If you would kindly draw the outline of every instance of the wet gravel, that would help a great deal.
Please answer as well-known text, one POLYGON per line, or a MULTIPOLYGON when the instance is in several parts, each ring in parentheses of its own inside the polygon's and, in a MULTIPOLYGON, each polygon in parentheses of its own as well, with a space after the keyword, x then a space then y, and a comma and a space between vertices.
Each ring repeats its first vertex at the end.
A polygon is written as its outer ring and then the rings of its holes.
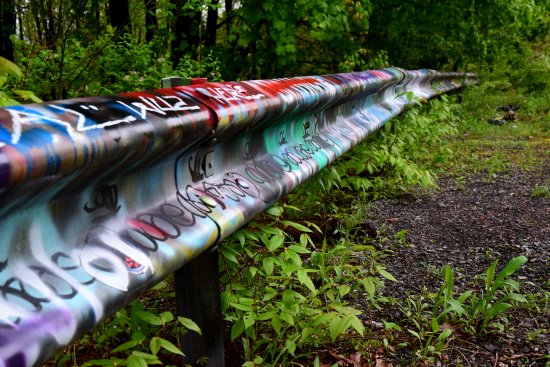
MULTIPOLYGON (((550 290, 550 197, 532 195, 535 187, 550 184, 550 160, 536 171, 527 172, 517 168, 488 177, 486 172, 459 178, 444 178, 439 181, 440 190, 426 192, 414 192, 396 199, 375 202, 366 222, 367 226, 376 228, 379 237, 386 237, 393 252, 384 261, 388 271, 401 281, 388 284, 384 291, 385 295, 401 300, 425 290, 436 292, 442 284, 441 269, 446 264, 451 265, 455 272, 457 292, 482 288, 482 280, 476 280, 475 276, 484 272, 493 261, 499 259, 499 269, 511 258, 524 254, 529 260, 514 277, 520 284, 522 293, 539 297, 550 290), (405 230, 405 243, 398 241, 394 235, 405 230)), ((506 332, 477 337, 457 330, 456 337, 437 364, 473 366, 550 366, 550 312, 547 292, 545 302, 536 302, 538 309, 520 309, 509 314, 506 332)), ((402 355, 398 349, 388 365, 408 365, 411 356, 402 355)), ((388 317, 388 308, 382 314, 370 316, 388 317)))

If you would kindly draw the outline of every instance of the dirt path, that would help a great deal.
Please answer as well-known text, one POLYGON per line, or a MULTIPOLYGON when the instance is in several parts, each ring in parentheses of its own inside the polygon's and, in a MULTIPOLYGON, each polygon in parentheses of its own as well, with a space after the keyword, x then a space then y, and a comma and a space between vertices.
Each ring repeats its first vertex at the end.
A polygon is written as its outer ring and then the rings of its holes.
MULTIPOLYGON (((379 230, 379 235, 391 238, 394 253, 384 260, 389 272, 402 282, 387 284, 385 294, 402 300, 411 294, 420 294, 425 286, 429 292, 437 292, 442 283, 441 270, 444 264, 450 264, 455 271, 457 291, 480 288, 481 282, 475 282, 475 275, 483 273, 495 259, 500 259, 501 266, 514 256, 525 255, 528 259, 515 278, 520 282, 522 293, 541 296, 543 288, 548 291, 550 287, 550 198, 546 195, 533 196, 533 188, 550 185, 550 159, 536 172, 526 172, 517 168, 488 179, 486 174, 478 174, 459 179, 442 179, 439 183, 441 190, 426 193, 418 192, 396 199, 376 202, 367 220, 379 230), (406 231, 405 237, 406 243, 399 244, 394 235, 400 231, 406 231)), ((550 347, 550 311, 546 295, 546 303, 541 305, 543 312, 537 315, 524 310, 511 314, 507 331, 498 337, 475 338, 459 332, 456 340, 452 341, 446 357, 450 365, 483 366, 550 366, 550 347)), ((397 352, 393 359, 393 365, 407 365, 407 357, 397 352)), ((401 311, 392 308, 393 313, 401 311)))

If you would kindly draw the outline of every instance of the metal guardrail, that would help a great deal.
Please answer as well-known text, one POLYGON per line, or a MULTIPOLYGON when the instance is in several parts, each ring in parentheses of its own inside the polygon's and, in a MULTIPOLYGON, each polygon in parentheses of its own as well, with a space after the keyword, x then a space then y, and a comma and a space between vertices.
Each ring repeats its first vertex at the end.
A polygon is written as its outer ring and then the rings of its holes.
MULTIPOLYGON (((472 74, 443 73, 427 70, 410 71, 390 68, 366 72, 256 81, 199 84, 158 90, 9 107, 0 111, 0 367, 37 365, 140 294, 216 244, 381 126, 387 120, 400 113, 409 102, 406 93, 413 92, 418 98, 430 98, 438 93, 450 91, 475 80, 472 74)), ((203 287, 199 266, 185 276, 184 290, 203 287)))

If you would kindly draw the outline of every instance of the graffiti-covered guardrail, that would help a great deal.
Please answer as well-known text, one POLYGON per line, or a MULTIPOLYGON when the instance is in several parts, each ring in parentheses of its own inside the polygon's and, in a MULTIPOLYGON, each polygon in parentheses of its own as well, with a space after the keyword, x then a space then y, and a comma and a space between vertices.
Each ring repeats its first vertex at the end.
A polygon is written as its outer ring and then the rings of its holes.
POLYGON ((455 89, 474 80, 472 75, 424 70, 410 71, 391 68, 375 71, 283 79, 201 84, 150 91, 9 107, 0 110, 0 366, 29 366, 39 364, 106 317, 231 233, 377 129, 387 120, 401 112, 409 102, 408 91, 423 99, 455 89))

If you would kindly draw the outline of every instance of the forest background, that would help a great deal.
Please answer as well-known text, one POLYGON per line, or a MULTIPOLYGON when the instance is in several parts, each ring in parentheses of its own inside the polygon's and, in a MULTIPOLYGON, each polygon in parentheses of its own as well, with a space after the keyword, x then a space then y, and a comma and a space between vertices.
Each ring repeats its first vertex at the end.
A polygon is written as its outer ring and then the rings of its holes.
POLYGON ((547 19, 550 3, 545 0, 449 0, 445 1, 357 0, 242 1, 225 0, 1 0, 0 5, 0 53, 3 65, 0 77, 0 104, 38 100, 51 100, 156 88, 163 77, 174 75, 186 77, 207 77, 212 81, 269 78, 356 71, 393 65, 404 68, 431 68, 441 70, 469 70, 492 65, 503 58, 514 67, 527 44, 546 34, 549 28, 547 19), (17 65, 8 64, 6 58, 17 65))

